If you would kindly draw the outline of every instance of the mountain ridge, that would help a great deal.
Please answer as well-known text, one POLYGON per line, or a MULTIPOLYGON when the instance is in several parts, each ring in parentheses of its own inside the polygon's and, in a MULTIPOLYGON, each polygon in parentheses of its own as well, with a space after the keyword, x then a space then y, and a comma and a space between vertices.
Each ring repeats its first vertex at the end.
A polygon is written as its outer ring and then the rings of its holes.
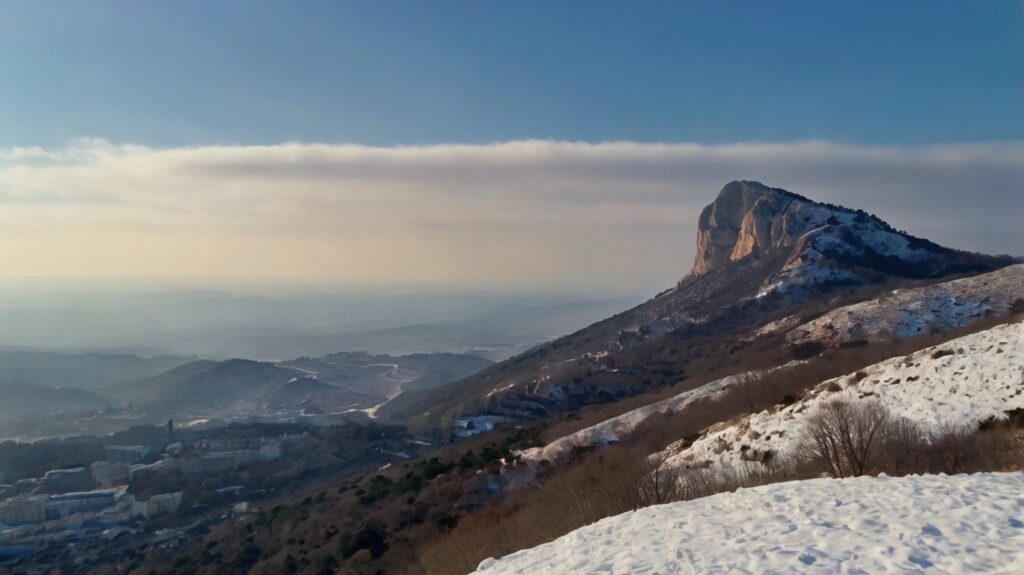
POLYGON ((845 298, 845 304, 867 299, 892 288, 915 287, 959 275, 969 275, 1002 268, 1017 261, 1008 256, 992 256, 951 249, 900 231, 877 217, 860 210, 815 202, 801 195, 751 181, 728 182, 698 217, 697 248, 693 268, 672 287, 644 303, 535 348, 464 379, 424 393, 407 392, 380 407, 379 416, 395 421, 424 419, 436 421, 476 412, 530 419, 555 411, 568 411, 592 403, 608 403, 687 376, 689 360, 702 355, 732 353, 723 340, 795 312, 823 313, 845 298), (692 342, 718 337, 718 350, 693 350, 692 342))

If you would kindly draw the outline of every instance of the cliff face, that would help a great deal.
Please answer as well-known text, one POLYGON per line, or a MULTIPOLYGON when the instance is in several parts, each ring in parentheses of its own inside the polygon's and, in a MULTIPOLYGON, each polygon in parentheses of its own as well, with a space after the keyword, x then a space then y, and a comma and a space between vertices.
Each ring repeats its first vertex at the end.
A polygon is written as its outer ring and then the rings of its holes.
POLYGON ((765 187, 755 182, 743 182, 735 181, 726 185, 713 203, 704 208, 698 220, 697 252, 691 274, 702 274, 733 261, 737 261, 749 256, 756 256, 768 250, 786 245, 793 241, 793 220, 786 213, 794 199, 787 194, 765 187))

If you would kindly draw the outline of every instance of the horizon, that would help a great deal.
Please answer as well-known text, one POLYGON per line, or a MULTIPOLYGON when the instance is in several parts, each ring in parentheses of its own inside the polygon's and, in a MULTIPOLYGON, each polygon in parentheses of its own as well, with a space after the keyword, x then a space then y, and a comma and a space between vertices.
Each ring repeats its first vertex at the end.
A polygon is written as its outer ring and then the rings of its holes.
POLYGON ((821 201, 872 212, 897 228, 956 249, 1021 256, 1024 234, 1016 220, 1024 210, 1024 66, 1020 3, 823 6, 803 2, 775 10, 752 3, 723 6, 657 2, 641 10, 613 3, 507 6, 449 2, 428 6, 311 2, 302 11, 271 3, 92 3, 10 2, 0 8, 0 73, 11 80, 0 87, 0 220, 8 234, 0 253, 0 276, 58 282, 65 278, 204 284, 244 283, 363 286, 403 285, 429 289, 488 288, 653 294, 674 284, 691 266, 696 217, 728 180, 752 179, 821 201))

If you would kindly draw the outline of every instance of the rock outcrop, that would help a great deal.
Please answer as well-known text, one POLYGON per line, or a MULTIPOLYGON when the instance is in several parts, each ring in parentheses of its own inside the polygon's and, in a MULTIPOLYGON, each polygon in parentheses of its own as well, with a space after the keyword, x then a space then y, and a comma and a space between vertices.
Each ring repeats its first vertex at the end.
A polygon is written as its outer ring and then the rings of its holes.
POLYGON ((975 273, 992 270, 1012 263, 1012 259, 987 256, 948 249, 897 230, 880 219, 865 212, 817 202, 782 189, 767 187, 757 182, 735 181, 724 186, 714 202, 704 209, 699 218, 695 261, 692 269, 681 282, 717 271, 739 262, 775 264, 760 284, 758 295, 783 292, 795 292, 841 284, 857 284, 880 281, 885 276, 918 279, 940 277, 958 273, 975 273))

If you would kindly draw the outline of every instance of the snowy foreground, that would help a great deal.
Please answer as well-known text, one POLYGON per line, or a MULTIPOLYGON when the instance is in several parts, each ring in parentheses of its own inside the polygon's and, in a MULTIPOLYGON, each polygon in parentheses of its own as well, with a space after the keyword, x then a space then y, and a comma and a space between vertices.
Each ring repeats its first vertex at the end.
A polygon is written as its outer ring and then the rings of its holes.
POLYGON ((530 574, 851 573, 1024 573, 1024 473, 889 478, 819 479, 762 486, 690 501, 650 507, 608 518, 540 546, 481 563, 478 573, 493 575, 517 573, 530 574))

